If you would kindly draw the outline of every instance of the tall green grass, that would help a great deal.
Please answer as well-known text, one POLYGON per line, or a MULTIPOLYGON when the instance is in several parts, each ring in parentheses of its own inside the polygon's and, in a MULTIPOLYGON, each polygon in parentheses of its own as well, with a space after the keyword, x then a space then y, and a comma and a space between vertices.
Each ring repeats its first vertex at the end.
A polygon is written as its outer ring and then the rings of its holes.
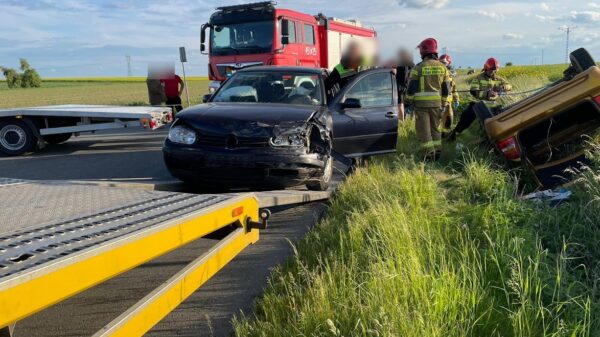
POLYGON ((334 199, 325 219, 297 245, 294 259, 275 271, 264 294, 257 302, 254 315, 237 317, 234 323, 236 336, 576 336, 600 336, 600 299, 597 292, 600 251, 599 212, 590 212, 590 202, 600 200, 600 185, 591 173, 585 182, 596 184, 595 188, 582 184, 576 190, 573 202, 557 207, 522 201, 515 175, 501 166, 486 151, 445 149, 444 162, 433 165, 420 163, 414 144, 413 126, 407 123, 400 128, 399 155, 375 161, 360 169, 345 182, 334 199))

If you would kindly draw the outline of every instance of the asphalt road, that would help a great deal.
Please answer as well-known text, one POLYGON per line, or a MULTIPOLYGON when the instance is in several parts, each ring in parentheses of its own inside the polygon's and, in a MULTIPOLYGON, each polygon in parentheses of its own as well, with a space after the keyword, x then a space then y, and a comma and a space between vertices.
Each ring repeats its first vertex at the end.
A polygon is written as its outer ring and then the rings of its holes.
POLYGON ((163 141, 166 136, 167 130, 149 131, 141 129, 108 132, 93 134, 85 134, 58 145, 50 145, 38 152, 27 156, 15 157, 4 157, 0 155, 0 177, 40 180, 110 180, 148 182, 157 181, 173 181, 163 163, 161 150, 163 141))
MULTIPOLYGON (((232 333, 230 319, 239 312, 251 313, 253 302, 262 291, 272 268, 282 263, 292 255, 292 244, 304 236, 311 226, 315 224, 327 207, 322 203, 312 203, 285 209, 275 209, 268 230, 261 231, 261 240, 243 252, 206 284, 150 331, 149 336, 228 336, 232 333)), ((22 157, 0 157, 0 177, 39 180, 103 180, 142 183, 173 182, 162 162, 161 147, 166 131, 151 132, 142 130, 129 130, 129 132, 106 133, 77 137, 64 144, 49 147, 33 155, 22 157)), ((15 336, 89 336, 116 317, 176 272, 208 249, 216 241, 201 239, 184 247, 108 281, 18 323, 15 336)))

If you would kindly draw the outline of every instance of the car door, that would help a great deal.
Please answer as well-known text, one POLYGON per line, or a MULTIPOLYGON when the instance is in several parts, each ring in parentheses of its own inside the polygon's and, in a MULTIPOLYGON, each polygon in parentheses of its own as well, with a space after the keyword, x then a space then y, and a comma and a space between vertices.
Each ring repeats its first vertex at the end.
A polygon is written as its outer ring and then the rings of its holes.
POLYGON ((398 114, 396 80, 389 69, 377 69, 360 73, 351 81, 334 97, 329 105, 332 116, 333 125, 334 147, 336 151, 349 157, 358 157, 395 152, 398 133, 398 114))
POLYGON ((302 39, 301 24, 293 19, 289 18, 285 18, 281 21, 281 25, 287 25, 288 37, 288 44, 285 45, 285 56, 287 56, 287 63, 284 65, 298 66, 301 64, 300 57, 301 53, 303 53, 302 39))
POLYGON ((301 65, 307 67, 320 67, 318 48, 316 37, 316 29, 314 24, 307 23, 303 22, 305 23, 301 23, 303 39, 302 47, 302 51, 300 53, 301 65))

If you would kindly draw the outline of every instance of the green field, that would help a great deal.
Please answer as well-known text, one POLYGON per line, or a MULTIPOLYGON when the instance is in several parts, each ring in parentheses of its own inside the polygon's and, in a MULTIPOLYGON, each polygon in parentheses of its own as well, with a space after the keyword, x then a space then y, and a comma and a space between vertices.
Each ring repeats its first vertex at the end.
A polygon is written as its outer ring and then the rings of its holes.
MULTIPOLYGON (((41 88, 15 89, 8 89, 5 82, 0 82, 0 108, 7 108, 63 104, 81 104, 138 105, 149 104, 145 78, 89 78, 67 79, 54 79, 44 80, 41 88)), ((198 104, 201 100, 201 96, 207 92, 208 82, 206 78, 193 77, 188 79, 189 91, 191 104, 198 104)), ((182 97, 185 104, 185 92, 182 97)))
MULTIPOLYGON (((391 336, 438 337, 455 336, 485 337, 530 336, 600 336, 600 300, 598 282, 600 275, 600 184, 596 168, 584 174, 577 185, 573 186, 574 196, 569 203, 557 207, 519 200, 519 196, 533 189, 527 173, 520 169, 508 169, 496 154, 476 145, 480 134, 476 126, 457 140, 460 145, 446 143, 441 161, 435 164, 423 164, 419 159, 413 121, 401 124, 397 154, 371 161, 342 184, 324 220, 295 246, 295 257, 273 273, 266 291, 258 301, 253 315, 237 317, 235 324, 236 336, 391 336)), ((515 91, 527 90, 549 83, 550 77, 539 67, 504 75, 516 85, 515 91)))

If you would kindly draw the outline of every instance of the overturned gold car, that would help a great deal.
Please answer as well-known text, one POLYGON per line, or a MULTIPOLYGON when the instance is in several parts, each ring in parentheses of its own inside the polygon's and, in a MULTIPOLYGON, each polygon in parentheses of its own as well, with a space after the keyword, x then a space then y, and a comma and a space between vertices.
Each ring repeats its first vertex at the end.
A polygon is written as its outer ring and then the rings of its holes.
POLYGON ((508 161, 522 163, 531 169, 540 185, 550 187, 563 183, 572 177, 572 169, 580 167, 588 162, 585 155, 590 140, 597 132, 600 125, 600 69, 586 50, 581 47, 570 54, 571 65, 564 73, 564 77, 541 91, 507 108, 495 115, 482 103, 475 107, 476 113, 489 138, 508 161))

